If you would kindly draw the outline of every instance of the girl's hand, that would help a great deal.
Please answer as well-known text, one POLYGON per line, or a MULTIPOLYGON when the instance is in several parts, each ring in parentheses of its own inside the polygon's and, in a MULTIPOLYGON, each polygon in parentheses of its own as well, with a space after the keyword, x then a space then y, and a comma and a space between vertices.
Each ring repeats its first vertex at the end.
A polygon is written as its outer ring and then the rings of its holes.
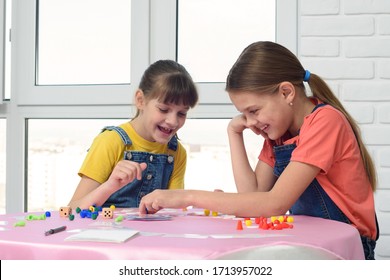
POLYGON ((245 129, 251 129, 256 135, 260 135, 264 137, 266 139, 268 139, 268 135, 261 130, 255 126, 248 126, 247 124, 247 120, 244 114, 240 114, 232 119, 229 123, 228 126, 228 132, 232 132, 238 134, 242 134, 245 129))
POLYGON ((120 160, 114 168, 108 180, 107 179, 107 184, 116 191, 136 179, 141 181, 142 177, 142 172, 146 169, 147 165, 146 163, 139 163, 127 160, 120 160))
POLYGON ((164 208, 184 208, 189 206, 186 199, 188 191, 182 190, 162 190, 158 189, 148 194, 142 198, 139 206, 139 210, 140 214, 153 214, 160 210, 164 208))
POLYGON ((242 134, 243 131, 248 128, 246 124, 247 122, 246 117, 242 114, 240 114, 231 119, 231 120, 228 125, 228 130, 229 132, 233 132, 237 134, 242 134))

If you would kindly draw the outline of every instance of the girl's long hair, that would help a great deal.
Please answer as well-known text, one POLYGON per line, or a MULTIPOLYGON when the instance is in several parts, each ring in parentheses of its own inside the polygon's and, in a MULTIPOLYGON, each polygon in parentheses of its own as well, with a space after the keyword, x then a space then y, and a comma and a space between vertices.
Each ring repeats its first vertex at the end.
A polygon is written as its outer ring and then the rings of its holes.
MULTIPOLYGON (((296 56, 286 48, 276 43, 264 41, 254 43, 245 48, 231 69, 228 75, 226 85, 226 90, 230 93, 245 91, 252 92, 274 92, 282 81, 289 81, 295 86, 305 91, 304 81, 303 80, 306 72, 296 56)), ((357 123, 346 110, 323 79, 312 72, 307 82, 314 97, 342 112, 350 124, 356 138, 360 151, 365 169, 372 188, 375 191, 377 183, 375 167, 372 159, 368 151, 363 142, 360 130, 357 123)))

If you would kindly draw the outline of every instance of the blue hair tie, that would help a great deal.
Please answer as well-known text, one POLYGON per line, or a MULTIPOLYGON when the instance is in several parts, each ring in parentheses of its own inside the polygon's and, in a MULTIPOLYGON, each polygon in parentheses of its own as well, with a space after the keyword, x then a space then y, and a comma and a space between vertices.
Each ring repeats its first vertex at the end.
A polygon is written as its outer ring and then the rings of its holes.
POLYGON ((305 74, 303 80, 304 82, 308 82, 310 78, 311 74, 310 71, 306 70, 305 69, 305 74))

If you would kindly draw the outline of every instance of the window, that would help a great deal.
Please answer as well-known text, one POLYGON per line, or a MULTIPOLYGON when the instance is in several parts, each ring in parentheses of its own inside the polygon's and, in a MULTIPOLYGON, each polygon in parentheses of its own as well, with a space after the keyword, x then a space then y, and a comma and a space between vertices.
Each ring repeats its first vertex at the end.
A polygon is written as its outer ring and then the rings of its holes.
MULTIPOLYGON (((181 141, 188 149, 188 159, 186 186, 192 188, 235 190, 231 174, 230 157, 227 143, 226 126, 230 118, 237 114, 224 89, 225 75, 244 47, 253 41, 262 40, 275 40, 296 51, 297 0, 264 1, 260 0, 150 0, 72 0, 68 1, 52 0, 37 0, 33 1, 12 1, 12 56, 11 99, 0 106, 7 127, 13 127, 7 131, 7 152, 12 153, 12 159, 6 157, 7 193, 7 212, 55 208, 68 202, 78 182, 77 170, 84 157, 83 153, 101 127, 134 116, 133 96, 143 73, 149 64, 159 59, 176 59, 185 66, 195 80, 200 94, 200 104, 189 113, 187 123, 180 132, 181 141), (199 31, 190 25, 200 25, 204 23, 208 25, 199 31), (211 161, 215 161, 214 169, 203 167, 211 161), (62 166, 70 157, 76 164, 62 166), (200 168, 204 175, 196 180, 200 168), (271 15, 270 24, 262 22, 271 15), (202 137, 195 141, 194 132, 202 137), (64 20, 70 29, 64 31, 64 20), (64 139, 68 139, 67 145, 60 145, 64 139), (60 190, 54 195, 54 184, 60 190), (235 11, 233 15, 227 10, 233 7, 235 11), (226 36, 227 29, 235 36, 226 36), (210 127, 214 128, 212 134, 207 131, 210 127), (66 185, 62 185, 61 181, 67 181, 66 185), (210 52, 215 56, 207 57, 210 52)), ((262 140, 257 137, 252 141, 248 135, 248 148, 252 163, 256 162, 262 140)))
POLYGON ((130 84, 131 22, 131 1, 125 0, 70 0, 66 1, 60 0, 37 0, 38 17, 37 32, 36 85, 100 84, 130 84))
POLYGON ((15 68, 13 82, 13 92, 23 92, 17 97, 19 105, 93 105, 99 104, 108 105, 129 104, 128 94, 135 90, 142 73, 149 63, 148 47, 149 43, 149 1, 137 0, 133 1, 123 0, 85 0, 79 1, 40 0, 36 1, 26 1, 21 5, 15 5, 16 14, 20 17, 15 20, 17 27, 13 35, 12 45, 16 58, 11 65, 15 68))
MULTIPOLYGON (((40 119, 29 119, 28 124, 28 166, 27 170, 28 176, 28 211, 35 211, 56 210, 68 203, 80 179, 77 173, 95 136, 99 133, 104 126, 111 125, 118 125, 126 121, 122 119, 71 119, 58 119, 54 120, 40 119)), ((206 190, 221 189, 227 192, 236 192, 230 159, 230 153, 226 130, 229 119, 188 119, 178 134, 181 142, 187 151, 187 169, 185 177, 185 188, 206 190)), ((258 155, 262 146, 263 138, 246 130, 245 137, 250 163, 255 167, 258 155)), ((0 192, 1 190, 1 176, 0 178, 0 192)), ((0 156, 2 151, 0 144, 0 156)), ((0 133, 2 127, 0 123, 0 133)))
POLYGON ((88 149, 94 138, 101 130, 104 126, 111 125, 116 125, 124 122, 124 120, 102 119, 28 119, 28 165, 27 169, 28 177, 28 204, 27 209, 31 211, 58 210, 59 207, 67 205, 80 179, 77 174, 86 154, 88 149))
MULTIPOLYGON (((185 188, 190 189, 211 190, 220 189, 226 192, 236 192, 236 189, 232 172, 229 144, 226 129, 230 119, 189 119, 178 133, 181 142, 185 147, 187 151, 187 169, 185 179, 185 188)), ((263 143, 263 138, 249 131, 244 131, 244 137, 250 165, 254 168, 263 143)))
POLYGON ((11 66, 11 52, 10 35, 11 20, 12 0, 5 0, 0 2, 0 14, 4 20, 0 22, 0 98, 0 104, 5 100, 10 100, 10 84, 11 80, 10 76, 11 66))
POLYGON ((186 66, 196 82, 225 82, 229 70, 244 48, 251 43, 257 41, 275 41, 275 1, 263 0, 179 0, 178 9, 178 61, 186 66))

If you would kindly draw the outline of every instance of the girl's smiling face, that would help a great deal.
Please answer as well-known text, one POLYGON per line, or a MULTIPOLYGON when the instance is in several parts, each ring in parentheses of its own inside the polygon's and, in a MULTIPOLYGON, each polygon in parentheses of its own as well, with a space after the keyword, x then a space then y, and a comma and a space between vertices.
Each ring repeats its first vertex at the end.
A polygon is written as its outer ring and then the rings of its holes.
POLYGON ((243 114, 246 120, 246 126, 256 132, 257 131, 265 137, 270 139, 275 140, 281 137, 289 130, 292 125, 293 119, 293 112, 286 96, 279 92, 274 94, 246 92, 236 92, 238 93, 229 94, 231 100, 239 112, 243 114))
POLYGON ((189 107, 184 105, 168 104, 163 103, 156 99, 146 100, 144 99, 136 105, 140 109, 141 113, 133 122, 136 127, 136 131, 140 136, 149 141, 164 144, 168 143, 169 141, 185 123, 189 107))

